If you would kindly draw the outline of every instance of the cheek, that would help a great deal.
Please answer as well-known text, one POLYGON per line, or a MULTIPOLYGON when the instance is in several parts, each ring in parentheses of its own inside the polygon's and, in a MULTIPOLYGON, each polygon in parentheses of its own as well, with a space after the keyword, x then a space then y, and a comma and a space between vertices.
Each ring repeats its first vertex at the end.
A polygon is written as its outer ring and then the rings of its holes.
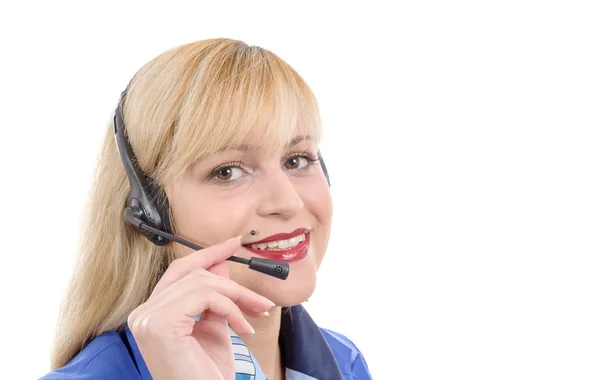
POLYGON ((304 204, 307 210, 313 215, 320 227, 325 227, 330 228, 331 220, 332 218, 333 204, 329 188, 326 184, 325 186, 313 187, 302 196, 304 204))
POLYGON ((315 246, 318 262, 320 263, 325 253, 328 244, 331 228, 333 204, 329 187, 325 184, 324 186, 312 187, 312 191, 308 192, 303 197, 303 201, 306 209, 311 215, 314 221, 315 233, 314 237, 315 241, 315 246))
POLYGON ((215 196, 198 190, 194 191, 189 190, 173 194, 172 211, 177 231, 183 238, 187 237, 205 246, 213 245, 240 234, 241 229, 247 224, 247 219, 250 214, 248 208, 251 202, 244 201, 241 197, 235 197, 224 199, 215 196))

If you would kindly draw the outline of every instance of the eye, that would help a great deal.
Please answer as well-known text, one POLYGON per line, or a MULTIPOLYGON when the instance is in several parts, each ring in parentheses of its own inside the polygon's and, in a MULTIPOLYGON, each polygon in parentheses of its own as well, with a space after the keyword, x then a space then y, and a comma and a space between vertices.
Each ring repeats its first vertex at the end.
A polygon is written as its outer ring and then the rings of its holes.
POLYGON ((234 182, 240 178, 244 175, 244 169, 236 165, 230 165, 222 166, 216 169, 211 173, 210 178, 211 178, 218 182, 226 182, 224 183, 234 182))
POLYGON ((299 153, 290 156, 284 160, 284 164, 285 168, 289 170, 299 170, 308 169, 308 166, 317 162, 318 162, 318 158, 307 152, 299 153))
POLYGON ((231 178, 233 175, 233 168, 227 167, 229 168, 223 168, 218 171, 216 175, 217 178, 224 181, 231 179, 231 178))
POLYGON ((291 157, 286 160, 284 164, 287 169, 299 169, 304 167, 307 165, 308 161, 305 157, 297 156, 295 157, 291 157))

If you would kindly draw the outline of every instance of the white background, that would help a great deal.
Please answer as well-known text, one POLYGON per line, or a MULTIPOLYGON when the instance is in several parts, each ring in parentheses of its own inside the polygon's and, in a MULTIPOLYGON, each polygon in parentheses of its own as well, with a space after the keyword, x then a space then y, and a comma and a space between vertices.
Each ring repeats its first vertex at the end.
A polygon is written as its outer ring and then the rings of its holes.
POLYGON ((600 13, 594 2, 557 1, 269 2, 227 2, 57 1, 3 2, 0 8, 0 77, 2 205, 1 352, 2 379, 33 379, 45 373, 60 298, 71 269, 82 209, 100 142, 118 97, 136 70, 164 50, 191 41, 213 37, 231 37, 268 48, 290 63, 311 85, 321 104, 326 134, 322 149, 331 173, 335 206, 334 230, 317 291, 307 306, 319 324, 347 335, 363 351, 375 379, 598 379, 600 375, 600 173, 600 13))

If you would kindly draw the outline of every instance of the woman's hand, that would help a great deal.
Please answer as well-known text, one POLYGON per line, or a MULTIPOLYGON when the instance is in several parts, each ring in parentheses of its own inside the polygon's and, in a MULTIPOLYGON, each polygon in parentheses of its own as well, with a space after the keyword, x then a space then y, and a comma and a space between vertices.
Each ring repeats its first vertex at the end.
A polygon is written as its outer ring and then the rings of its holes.
POLYGON ((240 246, 239 237, 217 245, 210 247, 173 261, 153 291, 148 300, 133 311, 128 318, 128 324, 146 364, 153 378, 159 380, 221 379, 230 380, 235 378, 234 357, 227 322, 238 334, 255 333, 241 311, 250 316, 259 317, 274 305, 271 301, 239 285, 230 279, 227 264, 224 260, 234 254, 240 246), (201 314, 201 319, 197 323, 194 318, 201 314))

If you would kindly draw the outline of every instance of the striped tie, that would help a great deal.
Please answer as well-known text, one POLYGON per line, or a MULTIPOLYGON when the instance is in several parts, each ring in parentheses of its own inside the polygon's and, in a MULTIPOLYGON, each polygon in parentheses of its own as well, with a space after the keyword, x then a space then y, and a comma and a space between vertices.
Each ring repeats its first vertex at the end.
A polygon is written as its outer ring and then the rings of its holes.
POLYGON ((238 335, 230 328, 229 330, 232 343, 235 360, 236 380, 266 380, 266 378, 261 370, 257 371, 257 365, 252 355, 247 347, 238 335))

